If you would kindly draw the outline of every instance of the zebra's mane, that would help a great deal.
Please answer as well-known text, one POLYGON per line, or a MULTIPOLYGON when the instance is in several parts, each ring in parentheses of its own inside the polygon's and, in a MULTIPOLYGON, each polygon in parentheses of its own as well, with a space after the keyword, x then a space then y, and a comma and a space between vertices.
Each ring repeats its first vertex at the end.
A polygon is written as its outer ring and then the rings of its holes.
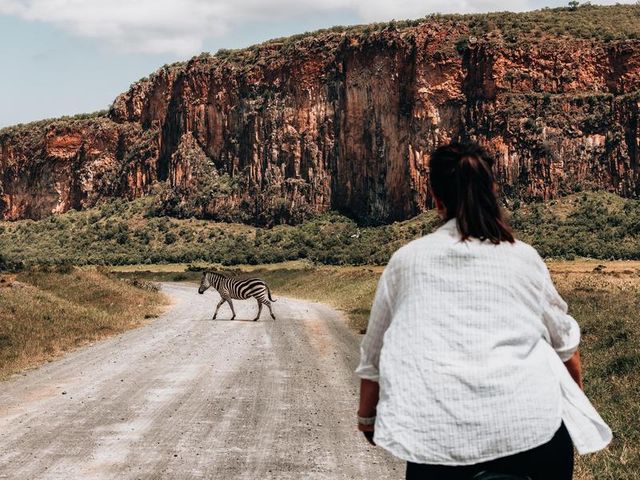
POLYGON ((205 271, 205 274, 210 274, 221 277, 225 278, 229 278, 229 276, 223 273, 214 271, 205 271))
POLYGON ((242 281, 249 280, 258 280, 263 281, 260 277, 251 276, 251 272, 241 272, 237 274, 233 275, 214 271, 204 271, 205 274, 210 274, 219 277, 227 279, 242 281))

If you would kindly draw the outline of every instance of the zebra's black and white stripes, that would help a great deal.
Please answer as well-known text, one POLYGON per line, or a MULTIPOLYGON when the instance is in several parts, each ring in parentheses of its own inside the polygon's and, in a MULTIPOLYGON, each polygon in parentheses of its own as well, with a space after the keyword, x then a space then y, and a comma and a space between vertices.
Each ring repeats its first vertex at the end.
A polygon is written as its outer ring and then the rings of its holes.
POLYGON ((216 308, 213 317, 215 320, 219 309, 224 302, 228 302, 233 314, 232 321, 236 316, 232 301, 232 299, 244 299, 255 298, 258 304, 258 315, 252 320, 257 321, 265 304, 268 308, 271 316, 275 320, 275 316, 271 307, 271 303, 276 301, 271 297, 271 293, 265 282, 256 278, 241 279, 229 277, 219 273, 213 272, 203 272, 198 293, 203 294, 208 288, 212 287, 220 293, 221 299, 216 308))

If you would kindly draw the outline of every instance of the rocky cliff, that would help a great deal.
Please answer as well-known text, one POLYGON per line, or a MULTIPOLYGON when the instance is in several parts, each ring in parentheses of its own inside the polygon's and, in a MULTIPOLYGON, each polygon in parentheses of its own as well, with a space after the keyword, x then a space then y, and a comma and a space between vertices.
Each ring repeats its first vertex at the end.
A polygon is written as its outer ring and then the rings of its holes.
POLYGON ((335 208, 365 223, 379 223, 410 217, 431 206, 428 178, 428 152, 440 143, 455 139, 476 139, 496 155, 498 176, 507 202, 547 199, 582 189, 601 188, 628 197, 640 197, 640 30, 640 6, 620 6, 554 10, 517 14, 430 17, 420 21, 340 29, 269 42, 244 50, 199 56, 186 63, 165 66, 117 98, 107 115, 42 122, 0 131, 0 213, 4 219, 31 218, 87 206, 110 196, 134 197, 148 193, 156 182, 167 182, 176 204, 189 204, 196 215, 264 224, 298 221, 311 213, 335 208), (601 35, 614 22, 622 35, 601 35), (583 30, 576 30, 577 20, 589 19, 583 30))

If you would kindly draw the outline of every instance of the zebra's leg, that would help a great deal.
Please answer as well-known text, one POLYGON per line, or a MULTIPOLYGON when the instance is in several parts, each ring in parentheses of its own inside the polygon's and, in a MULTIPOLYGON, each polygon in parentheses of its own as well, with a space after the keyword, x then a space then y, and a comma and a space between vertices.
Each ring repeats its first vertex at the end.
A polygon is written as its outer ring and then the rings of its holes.
POLYGON ((275 320, 275 316, 272 309, 271 304, 271 302, 267 301, 265 301, 264 304, 267 305, 268 308, 270 313, 271 318, 275 320))
POLYGON ((233 305, 232 301, 231 299, 227 299, 228 304, 229 304, 232 311, 233 316, 232 314, 231 320, 235 319, 236 315, 233 305))
POLYGON ((263 307, 262 302, 260 299, 256 298, 258 306, 258 312, 256 316, 253 320, 253 321, 257 321, 259 318, 263 307))
POLYGON ((223 297, 217 305, 216 309, 214 313, 213 318, 215 320, 219 309, 221 306, 226 300, 223 297))

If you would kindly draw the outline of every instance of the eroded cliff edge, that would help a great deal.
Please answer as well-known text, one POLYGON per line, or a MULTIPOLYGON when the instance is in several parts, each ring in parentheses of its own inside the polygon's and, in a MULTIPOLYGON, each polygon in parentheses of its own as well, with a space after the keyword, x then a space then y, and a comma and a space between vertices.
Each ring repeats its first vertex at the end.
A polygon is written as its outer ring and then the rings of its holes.
POLYGON ((415 215, 429 206, 428 152, 439 143, 453 139, 474 139, 496 154, 498 175, 508 201, 546 199, 585 188, 602 188, 626 197, 640 197, 640 40, 588 38, 539 32, 514 39, 489 25, 484 30, 464 16, 429 18, 419 22, 325 32, 271 42, 245 50, 198 56, 184 64, 163 67, 116 99, 107 115, 42 122, 0 131, 0 214, 4 219, 40 218, 48 214, 86 207, 111 196, 132 198, 149 193, 156 181, 167 181, 180 201, 199 195, 195 213, 204 217, 255 223, 296 222, 313 212, 336 209, 366 223, 382 223, 415 215))

